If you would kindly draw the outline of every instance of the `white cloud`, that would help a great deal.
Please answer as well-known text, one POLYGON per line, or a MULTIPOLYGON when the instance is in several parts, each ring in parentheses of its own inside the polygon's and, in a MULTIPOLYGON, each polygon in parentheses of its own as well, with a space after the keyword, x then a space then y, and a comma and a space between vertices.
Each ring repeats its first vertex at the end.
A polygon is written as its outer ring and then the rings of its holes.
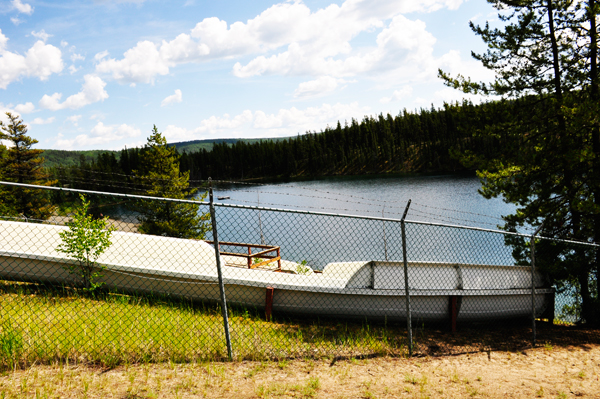
MULTIPOLYGON (((349 42, 362 32, 383 28, 385 21, 413 11, 430 12, 443 7, 456 8, 462 0, 402 0, 398 1, 380 0, 347 0, 340 6, 333 4, 313 12, 300 1, 291 1, 273 5, 254 18, 245 22, 228 23, 215 17, 206 18, 200 22, 188 33, 182 33, 172 40, 159 43, 141 41, 124 53, 122 59, 109 58, 103 53, 97 55, 96 72, 109 74, 122 83, 154 83, 156 76, 167 75, 172 67, 182 63, 207 61, 214 59, 229 59, 250 54, 263 54, 282 48, 287 50, 269 56, 261 55, 250 61, 247 65, 235 64, 233 71, 236 76, 243 77, 265 74, 300 75, 344 77, 374 68, 383 55, 389 55, 389 51, 355 51, 349 42)), ((412 47, 414 51, 421 46, 415 42, 412 47)), ((400 22, 409 21, 404 17, 400 22)), ((429 46, 428 41, 422 45, 429 46)))
POLYGON ((91 120, 104 120, 106 117, 106 115, 101 112, 100 112, 92 114, 89 118, 91 120))
POLYGON ((54 93, 52 96, 44 95, 39 102, 41 108, 49 109, 54 111, 68 108, 73 109, 77 109, 82 107, 105 99, 109 97, 104 88, 107 84, 102 79, 94 75, 89 74, 84 76, 84 82, 81 90, 79 93, 69 96, 63 103, 59 103, 63 93, 54 93))
POLYGON ((430 76, 436 70, 433 55, 433 46, 436 40, 427 30, 424 22, 411 20, 399 14, 378 34, 376 42, 377 46, 363 51, 348 51, 348 55, 340 53, 339 48, 345 46, 350 46, 348 42, 343 42, 339 40, 333 50, 324 45, 314 49, 315 43, 306 44, 292 43, 288 46, 287 50, 268 57, 262 55, 255 58, 246 64, 236 63, 233 68, 234 75, 240 77, 247 77, 261 75, 326 75, 334 77, 345 77, 373 71, 381 72, 395 70, 401 65, 414 77, 426 75, 430 76))
POLYGON ((3 36, 1 29, 0 30, 0 54, 2 54, 5 52, 8 39, 4 34, 3 36))
POLYGON ((34 9, 30 4, 24 3, 20 0, 12 0, 12 5, 13 9, 16 9, 19 13, 23 13, 29 15, 33 13, 34 9))
POLYGON ((36 38, 43 41, 45 43, 49 37, 52 37, 53 35, 47 34, 43 28, 42 30, 38 32, 32 31, 31 34, 36 38))
POLYGON ((66 48, 64 47, 68 46, 68 42, 63 40, 62 39, 60 43, 61 47, 66 48))
POLYGON ((0 121, 4 122, 4 123, 8 122, 8 120, 5 114, 8 112, 14 115, 16 114, 20 114, 14 109, 12 104, 10 104, 4 105, 1 101, 0 103, 0 121))
POLYGON ((25 114, 33 112, 35 108, 34 104, 30 102, 28 102, 24 104, 18 104, 18 105, 14 107, 14 110, 20 114, 25 114))
POLYGON ((94 57, 94 58, 96 61, 100 61, 101 60, 109 55, 109 52, 106 50, 96 54, 94 57))
POLYGON ((17 26, 22 23, 26 21, 20 19, 17 17, 11 17, 10 19, 12 23, 16 26, 17 26))
POLYGON ((77 71, 81 69, 81 68, 82 67, 78 68, 73 65, 70 65, 68 69, 70 74, 73 74, 77 72, 77 71))
POLYGON ((165 106, 174 103, 181 103, 182 101, 182 93, 180 89, 176 89, 174 94, 169 96, 162 100, 161 105, 161 106, 165 106))
MULTIPOLYGON (((486 82, 493 81, 495 76, 494 72, 484 67, 478 62, 470 57, 465 60, 461 56, 459 51, 451 50, 438 59, 437 62, 436 68, 440 68, 451 75, 455 75, 459 73, 470 78, 472 81, 484 81, 486 82)), ((437 75, 437 69, 433 72, 437 75)))
POLYGON ((260 111, 256 111, 253 127, 259 129, 271 129, 276 128, 281 132, 286 131, 286 135, 292 135, 296 133, 303 133, 310 130, 319 130, 328 124, 333 125, 339 120, 349 120, 353 118, 362 118, 368 112, 368 108, 364 107, 359 107, 357 101, 350 104, 334 104, 336 105, 324 104, 319 107, 309 107, 303 110, 293 107, 289 109, 280 109, 277 114, 268 115, 260 111))
POLYGON ((119 81, 126 82, 153 83, 156 76, 168 74, 169 70, 168 64, 165 60, 161 59, 160 54, 154 43, 148 41, 144 41, 139 43, 133 48, 125 52, 123 60, 109 59, 103 59, 107 56, 102 53, 96 54, 96 59, 102 60, 96 65, 96 71, 100 73, 111 73, 113 78, 119 81))
POLYGON ((67 123, 68 122, 71 122, 74 126, 78 126, 78 123, 79 121, 82 117, 82 115, 73 115, 66 118, 67 123))
POLYGON ((48 124, 52 123, 55 119, 55 117, 51 117, 46 119, 40 118, 39 117, 30 122, 31 125, 39 125, 48 124))
POLYGON ((294 93, 294 97, 314 97, 326 94, 333 91, 338 87, 338 83, 343 82, 343 80, 334 78, 329 76, 322 76, 315 80, 300 83, 300 84, 294 93))
POLYGON ((24 76, 31 77, 37 77, 42 81, 47 80, 52 73, 57 73, 61 72, 63 68, 62 55, 60 49, 51 45, 47 45, 43 41, 39 40, 26 52, 25 57, 19 54, 6 51, 6 46, 8 39, 0 29, 0 72, 0 88, 5 89, 12 82, 24 76))
POLYGON ((388 103, 394 101, 398 101, 405 98, 410 96, 413 90, 411 86, 406 86, 402 88, 394 91, 391 97, 384 97, 379 101, 382 103, 388 103))
POLYGON ((475 22, 476 21, 484 15, 482 13, 478 13, 476 14, 468 20, 471 22, 475 22))
POLYGON ((253 138, 268 137, 284 137, 322 129, 327 125, 335 125, 339 119, 342 123, 353 118, 361 120, 364 115, 369 113, 369 107, 360 107, 357 102, 349 104, 324 104, 318 107, 280 109, 277 113, 268 114, 260 110, 254 111, 246 110, 235 116, 224 115, 220 117, 215 116, 202 120, 199 126, 194 129, 188 129, 170 125, 162 131, 169 142, 192 140, 217 136, 222 137, 253 138))
POLYGON ((116 125, 105 125, 101 122, 98 122, 91 131, 90 134, 82 134, 77 136, 73 139, 64 139, 63 137, 59 136, 55 143, 55 148, 68 149, 80 149, 100 146, 129 138, 138 137, 142 134, 141 130, 126 124, 116 125))
POLYGON ((85 60, 85 56, 82 56, 84 55, 74 53, 74 54, 71 55, 70 58, 72 62, 79 61, 77 60, 81 61, 85 60))

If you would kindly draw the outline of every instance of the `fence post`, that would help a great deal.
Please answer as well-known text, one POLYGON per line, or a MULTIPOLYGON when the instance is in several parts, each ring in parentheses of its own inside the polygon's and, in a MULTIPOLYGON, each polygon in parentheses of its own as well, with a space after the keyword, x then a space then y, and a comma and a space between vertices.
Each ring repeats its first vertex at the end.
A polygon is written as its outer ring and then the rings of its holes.
POLYGON ((536 230, 532 235, 530 240, 531 252, 531 281, 532 287, 531 292, 532 310, 531 308, 532 326, 532 343, 535 348, 536 342, 536 326, 535 297, 536 293, 535 284, 535 236, 539 233, 543 226, 543 222, 536 230))
POLYGON ((214 204, 212 184, 212 179, 209 177, 209 189, 210 211, 212 226, 214 247, 215 249, 216 262, 221 301, 222 312, 228 357, 231 362, 232 359, 232 348, 230 335, 225 291, 221 266, 220 250, 218 238, 217 227, 214 204))
POLYGON ((413 346, 412 331, 411 308, 410 303, 409 282, 408 275, 407 254, 406 241, 405 224, 405 220, 411 203, 411 199, 409 199, 403 214, 401 221, 402 245, 403 255, 404 275, 405 289, 406 305, 407 323, 407 327, 409 346, 409 356, 412 356, 413 346))
MULTIPOLYGON (((385 256, 385 260, 387 261, 390 259, 388 259, 387 240, 385 226, 385 221, 382 221, 383 232, 384 248, 385 256)), ((385 205, 384 203, 382 210, 382 218, 384 218, 385 205)))

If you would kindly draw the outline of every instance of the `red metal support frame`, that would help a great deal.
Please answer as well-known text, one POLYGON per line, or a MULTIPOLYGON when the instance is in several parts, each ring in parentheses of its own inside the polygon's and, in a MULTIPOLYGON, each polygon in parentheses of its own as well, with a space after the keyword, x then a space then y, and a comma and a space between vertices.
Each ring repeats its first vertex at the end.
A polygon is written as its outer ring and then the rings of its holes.
POLYGON ((277 250, 278 266, 278 271, 281 271, 281 258, 280 249, 278 246, 277 250))
POLYGON ((274 288, 272 287, 267 287, 266 290, 265 312, 265 318, 267 321, 271 321, 273 303, 274 295, 274 288))
POLYGON ((248 256, 247 263, 249 270, 252 266, 252 261, 251 254, 252 256, 251 247, 252 246, 248 245, 248 256))

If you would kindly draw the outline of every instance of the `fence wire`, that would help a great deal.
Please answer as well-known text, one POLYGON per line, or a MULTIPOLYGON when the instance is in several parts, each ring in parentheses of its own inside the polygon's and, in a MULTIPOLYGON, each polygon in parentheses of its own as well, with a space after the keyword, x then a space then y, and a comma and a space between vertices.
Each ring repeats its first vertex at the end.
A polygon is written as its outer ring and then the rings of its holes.
POLYGON ((55 207, 53 216, 43 221, 8 215, 0 218, 0 366, 5 367, 60 360, 96 362, 107 366, 133 362, 268 359, 330 357, 434 355, 517 348, 568 339, 575 334, 589 334, 589 340, 600 341, 597 330, 581 330, 578 326, 590 298, 598 298, 597 271, 588 266, 594 262, 597 246, 535 237, 535 262, 532 266, 532 237, 496 231, 411 221, 275 209, 215 203, 213 220, 209 203, 40 187, 38 194, 50 196, 55 207), (110 245, 90 264, 86 255, 93 252, 94 243, 90 235, 68 247, 68 232, 90 233, 93 229, 79 228, 72 222, 82 205, 81 193, 89 203, 91 219, 108 221, 98 232, 110 231, 110 245), (227 311, 223 313, 218 266, 221 270, 227 311), (215 237, 219 243, 218 263, 215 248, 215 237), (227 348, 227 332, 232 350, 227 348))

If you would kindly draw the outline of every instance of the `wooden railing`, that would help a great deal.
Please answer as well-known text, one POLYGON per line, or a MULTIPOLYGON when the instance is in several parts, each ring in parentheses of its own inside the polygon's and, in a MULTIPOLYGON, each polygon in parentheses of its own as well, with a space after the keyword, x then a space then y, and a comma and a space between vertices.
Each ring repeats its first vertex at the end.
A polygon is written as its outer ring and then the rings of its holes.
MULTIPOLYGON (((276 261, 278 265, 276 271, 281 271, 281 266, 280 247, 276 246, 242 243, 219 241, 220 247, 223 246, 243 247, 247 248, 247 253, 220 251, 220 255, 226 255, 230 256, 246 258, 247 260, 246 264, 249 269, 252 269, 260 267, 276 261), (262 249, 261 251, 252 253, 252 248, 262 249), (257 259, 261 259, 258 261, 254 261, 257 259), (275 254, 271 253, 275 252, 275 254)), ((207 243, 213 245, 214 242, 206 240, 207 243)))

